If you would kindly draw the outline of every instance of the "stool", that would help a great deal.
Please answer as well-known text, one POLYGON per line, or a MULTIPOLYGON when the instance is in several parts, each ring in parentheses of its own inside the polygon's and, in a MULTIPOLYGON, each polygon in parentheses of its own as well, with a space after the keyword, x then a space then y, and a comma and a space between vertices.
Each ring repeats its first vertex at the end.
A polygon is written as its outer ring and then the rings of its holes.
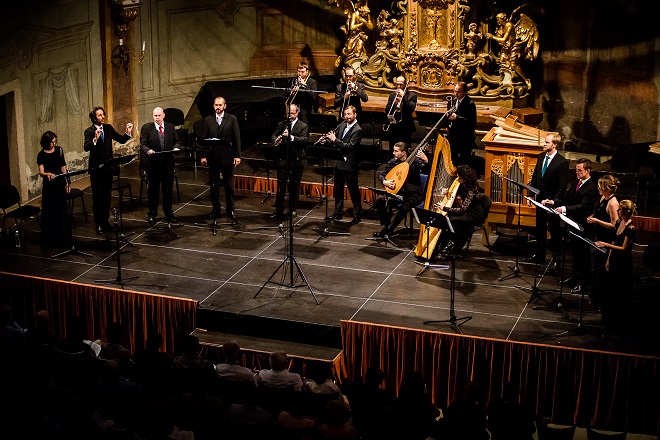
POLYGON ((81 200, 83 211, 85 217, 85 221, 88 222, 88 217, 86 208, 83 195, 84 195, 82 190, 76 188, 72 188, 67 195, 66 198, 69 205, 69 212, 71 219, 73 215, 73 210, 76 198, 79 198, 81 200))

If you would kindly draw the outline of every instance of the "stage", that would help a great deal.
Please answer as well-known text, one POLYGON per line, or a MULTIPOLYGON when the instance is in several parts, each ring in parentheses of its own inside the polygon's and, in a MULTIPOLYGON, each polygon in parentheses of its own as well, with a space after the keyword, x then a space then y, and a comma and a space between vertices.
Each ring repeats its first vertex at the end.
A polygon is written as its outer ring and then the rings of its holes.
MULTIPOLYGON (((323 181, 319 164, 308 165, 303 178, 315 190, 302 197, 293 226, 293 250, 287 251, 288 227, 270 218, 275 197, 248 189, 237 190, 236 205, 237 224, 230 224, 223 211, 214 237, 207 215, 210 211, 206 169, 194 169, 182 154, 178 159, 179 202, 174 188, 174 210, 181 224, 169 231, 162 222, 153 227, 147 223, 146 188, 141 206, 137 161, 122 169, 122 182, 132 184, 132 205, 126 191, 123 196, 123 230, 128 242, 121 241, 120 267, 118 271, 114 234, 96 235, 91 215, 91 188, 84 189, 84 198, 90 218, 86 223, 78 201, 73 216, 73 235, 76 248, 93 256, 67 254, 57 258, 50 257, 62 250, 42 248, 39 244, 39 227, 34 219, 23 225, 20 248, 15 248, 13 238, 0 241, 1 271, 93 284, 101 280, 116 280, 106 286, 121 287, 117 280, 140 277, 124 284, 125 289, 199 300, 198 327, 206 342, 221 344, 231 336, 247 341, 272 340, 309 347, 342 348, 339 333, 340 319, 456 334, 457 329, 450 323, 427 325, 425 321, 450 319, 450 269, 432 267, 418 275, 422 267, 412 251, 418 236, 416 229, 411 238, 401 224, 396 246, 366 239, 380 229, 375 211, 366 203, 362 224, 351 225, 351 203, 347 197, 343 220, 327 222, 328 231, 351 234, 324 236, 326 205, 318 196, 318 183, 323 181), (288 265, 292 257, 299 265, 307 283, 288 265)), ((455 316, 473 318, 460 325, 463 335, 615 352, 659 356, 658 327, 652 318, 659 301, 639 279, 631 293, 630 324, 625 334, 612 334, 599 325, 601 314, 591 308, 585 295, 582 327, 577 329, 582 296, 558 291, 561 274, 547 274, 539 281, 545 266, 539 266, 536 279, 539 291, 532 294, 535 266, 521 260, 533 250, 524 231, 518 239, 514 229, 491 234, 492 254, 482 243, 482 231, 476 232, 465 257, 456 259, 455 316), (500 282, 515 264, 518 253, 520 273, 500 282)), ((250 148, 236 174, 242 188, 266 176, 265 162, 250 148)), ((373 171, 361 170, 361 186, 372 186, 373 171)), ((643 246, 634 250, 641 278, 643 246)), ((270 170, 270 188, 275 189, 275 172, 270 170)), ((640 245, 652 238, 640 234, 640 245)), ((448 265, 449 261, 441 259, 431 262, 448 265)), ((114 191, 113 207, 120 201, 114 191)), ((333 198, 327 212, 333 212, 333 198)), ((314 357, 321 354, 300 354, 314 357)))

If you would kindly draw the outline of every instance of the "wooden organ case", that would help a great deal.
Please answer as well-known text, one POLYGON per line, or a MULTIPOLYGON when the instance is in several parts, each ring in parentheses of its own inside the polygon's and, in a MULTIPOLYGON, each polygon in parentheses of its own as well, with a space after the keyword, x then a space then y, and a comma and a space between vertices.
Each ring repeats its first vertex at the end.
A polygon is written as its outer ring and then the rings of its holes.
POLYGON ((520 191, 519 187, 504 179, 504 176, 512 180, 528 184, 531 180, 538 157, 544 146, 546 136, 552 133, 519 123, 514 115, 510 115, 505 118, 494 117, 496 126, 487 133, 482 140, 485 147, 486 155, 484 191, 493 201, 487 220, 489 230, 494 231, 497 225, 504 225, 516 228, 518 224, 518 215, 520 215, 520 226, 535 226, 535 206, 529 206, 523 196, 531 196, 526 190, 520 191), (520 214, 518 211, 520 205, 520 214))

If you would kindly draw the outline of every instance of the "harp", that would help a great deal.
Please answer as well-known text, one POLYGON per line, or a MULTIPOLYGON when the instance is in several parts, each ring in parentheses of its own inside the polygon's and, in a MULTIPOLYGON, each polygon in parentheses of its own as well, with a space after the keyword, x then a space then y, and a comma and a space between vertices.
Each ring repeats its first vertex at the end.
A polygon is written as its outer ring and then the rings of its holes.
MULTIPOLYGON (((438 136, 431 168, 428 181, 424 205, 425 209, 437 212, 443 212, 442 208, 453 204, 459 185, 458 179, 456 176, 456 169, 451 161, 451 155, 449 142, 443 136, 438 136)), ((414 251, 416 256, 420 256, 427 255, 427 249, 430 256, 437 244, 441 230, 431 227, 428 233, 428 239, 425 225, 420 225, 420 231, 418 241, 414 251)))

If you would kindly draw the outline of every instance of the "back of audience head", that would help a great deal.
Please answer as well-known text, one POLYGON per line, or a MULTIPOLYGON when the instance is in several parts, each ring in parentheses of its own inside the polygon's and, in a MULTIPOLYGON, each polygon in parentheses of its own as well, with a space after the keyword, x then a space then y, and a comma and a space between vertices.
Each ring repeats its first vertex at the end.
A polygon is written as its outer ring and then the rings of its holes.
POLYGON ((384 373, 379 367, 371 366, 367 371, 365 375, 365 385, 376 388, 380 387, 385 377, 384 373))
POLYGON ((230 363, 237 363, 239 358, 240 352, 240 348, 239 344, 235 341, 230 341, 223 344, 222 351, 225 359, 225 363, 229 364, 230 363))
POLYGON ((193 335, 188 335, 183 342, 183 353, 190 357, 196 356, 198 354, 200 345, 199 339, 193 335))
POLYGON ((281 351, 274 351, 270 356, 270 366, 273 371, 282 371, 287 369, 289 365, 289 360, 285 352, 281 351))

